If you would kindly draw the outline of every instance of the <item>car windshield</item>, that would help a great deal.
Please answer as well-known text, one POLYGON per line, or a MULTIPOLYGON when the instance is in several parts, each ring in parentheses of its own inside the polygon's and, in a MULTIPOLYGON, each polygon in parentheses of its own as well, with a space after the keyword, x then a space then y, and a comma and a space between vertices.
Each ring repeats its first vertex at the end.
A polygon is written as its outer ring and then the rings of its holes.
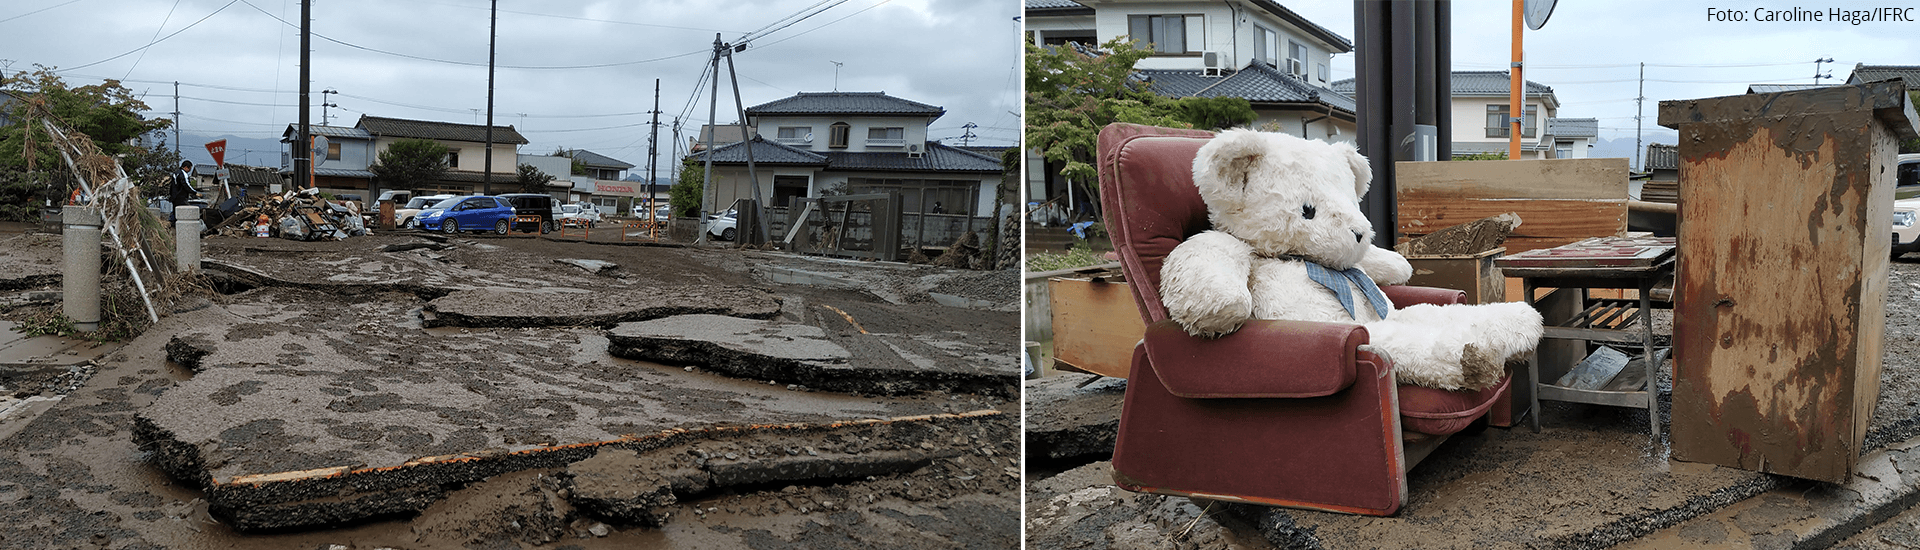
POLYGON ((454 197, 442 200, 428 207, 428 208, 439 209, 446 209, 451 208, 459 203, 464 197, 454 197))
POLYGON ((440 199, 425 197, 416 197, 409 200, 403 208, 416 209, 426 208, 440 199))

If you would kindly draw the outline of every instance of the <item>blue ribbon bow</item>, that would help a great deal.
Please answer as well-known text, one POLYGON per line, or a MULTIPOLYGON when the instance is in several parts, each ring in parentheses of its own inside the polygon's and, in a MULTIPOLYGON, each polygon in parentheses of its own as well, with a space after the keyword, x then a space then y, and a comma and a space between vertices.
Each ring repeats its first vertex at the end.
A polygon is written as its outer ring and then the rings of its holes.
POLYGON ((1307 271, 1310 278, 1333 292, 1350 317, 1357 319, 1354 301, 1349 282, 1362 291, 1380 318, 1386 318, 1390 310, 1389 303, 1376 284, 1366 274, 1356 267, 1338 271, 1310 261, 1306 261, 1307 271))

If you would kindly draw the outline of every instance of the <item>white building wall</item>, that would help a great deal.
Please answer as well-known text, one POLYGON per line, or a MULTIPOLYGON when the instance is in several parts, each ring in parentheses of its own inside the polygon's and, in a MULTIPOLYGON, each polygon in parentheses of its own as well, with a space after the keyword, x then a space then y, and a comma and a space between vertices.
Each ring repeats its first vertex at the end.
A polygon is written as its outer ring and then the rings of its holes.
POLYGON ((929 118, 924 116, 888 117, 858 116, 834 117, 760 116, 755 118, 760 136, 767 140, 777 142, 791 147, 818 152, 900 152, 905 150, 904 144, 926 143, 928 135, 929 118), (868 128, 903 128, 902 145, 884 145, 868 146, 868 128), (800 141, 782 141, 778 139, 780 127, 811 127, 814 138, 811 143, 800 141), (838 121, 849 124, 847 148, 830 148, 830 126, 838 121))
MULTIPOLYGON (((1508 143, 1508 138, 1490 138, 1486 136, 1486 115, 1488 105, 1508 105, 1508 98, 1454 96, 1451 103, 1453 132, 1451 142, 1456 143, 1476 142, 1491 143, 1508 143)), ((1533 127, 1535 134, 1532 138, 1522 137, 1523 145, 1537 143, 1545 129, 1546 119, 1557 116, 1557 109, 1552 109, 1539 98, 1527 98, 1526 105, 1538 109, 1538 113, 1534 120, 1527 121, 1528 125, 1533 127)))

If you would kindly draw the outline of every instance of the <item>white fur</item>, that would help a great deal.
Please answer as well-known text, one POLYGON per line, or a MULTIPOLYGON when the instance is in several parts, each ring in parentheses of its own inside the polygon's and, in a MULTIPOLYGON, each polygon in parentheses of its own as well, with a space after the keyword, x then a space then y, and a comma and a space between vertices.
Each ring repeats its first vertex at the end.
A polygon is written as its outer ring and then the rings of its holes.
POLYGON ((1351 317, 1331 292, 1309 279, 1303 258, 1336 270, 1357 267, 1380 285, 1404 283, 1412 274, 1411 265, 1397 253, 1371 245, 1372 227, 1358 206, 1372 176, 1366 161, 1349 143, 1331 144, 1285 135, 1230 129, 1201 148, 1194 162, 1194 178, 1215 229, 1184 241, 1171 252, 1162 268, 1162 299, 1172 317, 1193 335, 1214 337, 1235 331, 1249 318, 1365 323, 1372 343, 1395 359, 1399 381, 1443 389, 1479 389, 1496 382, 1506 360, 1533 350, 1542 333, 1540 316, 1526 304, 1415 306, 1379 318, 1361 291, 1354 287, 1355 312, 1351 317), (1306 207, 1311 205, 1314 217, 1306 218, 1306 207))

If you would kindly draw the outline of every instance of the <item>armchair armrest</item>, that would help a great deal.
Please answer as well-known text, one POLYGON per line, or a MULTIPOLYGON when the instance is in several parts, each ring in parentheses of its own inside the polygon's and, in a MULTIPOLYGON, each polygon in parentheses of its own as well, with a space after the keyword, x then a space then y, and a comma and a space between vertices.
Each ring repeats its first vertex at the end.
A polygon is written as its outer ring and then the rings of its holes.
POLYGON ((1429 287, 1398 285, 1380 286, 1380 288, 1397 309, 1419 304, 1445 305, 1466 303, 1466 295, 1465 291, 1429 287))
POLYGON ((1357 378, 1356 347, 1369 342, 1365 327, 1353 324, 1270 320, 1250 320, 1234 333, 1213 339, 1190 336, 1175 321, 1165 320, 1147 326, 1144 341, 1147 354, 1162 385, 1174 396, 1189 398, 1300 398, 1333 395, 1351 386, 1357 378))

